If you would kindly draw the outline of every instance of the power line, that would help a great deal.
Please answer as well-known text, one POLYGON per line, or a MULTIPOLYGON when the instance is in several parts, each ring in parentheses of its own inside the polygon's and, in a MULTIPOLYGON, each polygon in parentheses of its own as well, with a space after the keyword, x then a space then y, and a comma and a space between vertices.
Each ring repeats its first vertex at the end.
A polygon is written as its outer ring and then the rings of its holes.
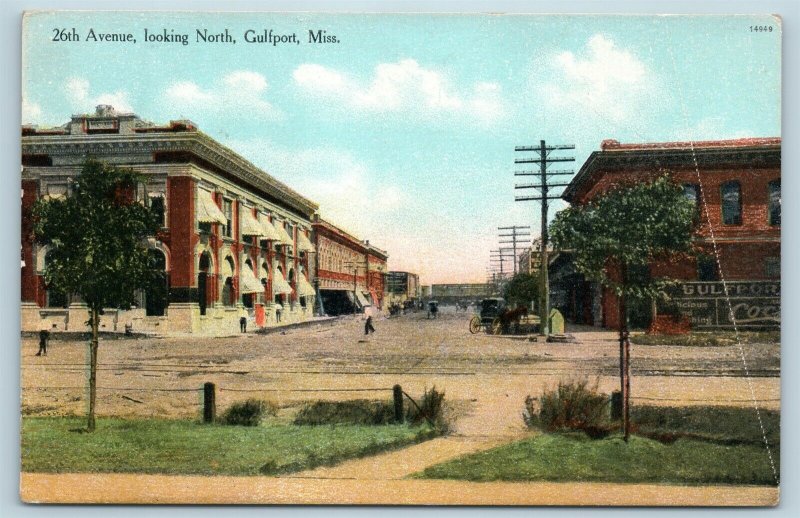
MULTIPOLYGON (((513 258, 513 272, 515 276, 518 272, 518 263, 517 246, 518 242, 522 242, 517 238, 530 237, 530 226, 519 226, 516 225, 508 227, 498 227, 498 230, 510 230, 512 233, 503 234, 499 234, 499 238, 511 238, 511 240, 503 241, 498 242, 501 244, 512 244, 513 258)), ((500 248, 500 250, 509 250, 500 248)))
MULTIPOLYGON (((568 185, 564 183, 548 183, 549 177, 571 175, 573 171, 563 170, 552 171, 548 175, 547 164, 561 162, 575 162, 575 157, 550 157, 550 152, 564 150, 574 150, 575 146, 571 144, 563 145, 547 145, 545 140, 541 140, 539 146, 515 146, 515 152, 535 152, 539 157, 527 158, 515 158, 515 164, 539 164, 538 183, 515 185, 515 189, 538 189, 538 196, 516 196, 514 201, 541 201, 541 232, 540 255, 540 299, 539 310, 541 319, 540 334, 549 335, 549 292, 547 250, 548 238, 547 226, 548 214, 548 200, 560 199, 560 195, 552 196, 549 192, 549 188, 564 187, 568 185)), ((536 171, 516 171, 514 176, 537 176, 536 171)))

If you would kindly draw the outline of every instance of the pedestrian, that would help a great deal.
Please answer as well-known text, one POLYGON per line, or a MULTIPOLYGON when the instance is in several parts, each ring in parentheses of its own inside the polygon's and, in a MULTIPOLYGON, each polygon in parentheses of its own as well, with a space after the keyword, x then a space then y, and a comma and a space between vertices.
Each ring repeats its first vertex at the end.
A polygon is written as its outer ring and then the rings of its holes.
POLYGON ((373 316, 369 315, 366 320, 365 325, 365 335, 368 335, 371 331, 373 334, 375 330, 372 324, 372 317, 373 316))
POLYGON ((280 303, 276 303, 275 306, 276 322, 280 323, 281 321, 281 315, 283 307, 280 303))
POLYGON ((39 333, 39 350, 36 354, 36 356, 47 356, 47 349, 50 333, 47 329, 41 329, 39 333))
POLYGON ((242 333, 246 333, 247 323, 247 317, 245 316, 241 316, 239 321, 240 325, 240 332, 242 333))

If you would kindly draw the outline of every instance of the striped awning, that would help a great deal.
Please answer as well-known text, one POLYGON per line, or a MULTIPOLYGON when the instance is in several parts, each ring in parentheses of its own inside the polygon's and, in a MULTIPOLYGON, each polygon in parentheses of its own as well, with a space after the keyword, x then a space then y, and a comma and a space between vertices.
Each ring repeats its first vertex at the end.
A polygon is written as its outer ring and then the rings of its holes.
POLYGON ((312 296, 316 295, 316 291, 311 284, 306 278, 304 274, 300 274, 298 277, 298 284, 297 289, 299 297, 305 297, 312 296))
POLYGON ((224 214, 213 200, 211 192, 200 189, 198 190, 197 211, 197 221, 203 223, 219 223, 224 225, 227 224, 227 219, 224 214))
POLYGON ((240 291, 242 294, 253 293, 260 293, 264 291, 264 287, 259 279, 256 278, 253 270, 250 265, 245 263, 241 268, 240 281, 240 291))
POLYGON ((281 237, 277 230, 269 220, 267 216, 262 214, 260 217, 261 218, 259 223, 262 228, 262 233, 260 234, 264 240, 268 240, 277 242, 281 240, 281 237))
POLYGON ((241 234, 245 236, 262 236, 264 232, 263 226, 258 221, 252 214, 252 213, 249 209, 241 210, 241 234))
POLYGON ((315 248, 309 239, 302 230, 298 229, 297 236, 297 240, 298 244, 297 246, 298 252, 315 252, 315 248))
POLYGON ((281 271, 276 268, 273 275, 273 294, 277 295, 280 294, 291 294, 293 290, 291 286, 285 279, 281 271))
POLYGON ((357 290, 356 295, 356 296, 360 305, 360 306, 365 307, 373 305, 371 303, 363 293, 357 290))
POLYGON ((280 244, 284 245, 293 246, 294 242, 293 238, 287 232, 282 221, 276 219, 273 221, 273 225, 280 236, 280 244))

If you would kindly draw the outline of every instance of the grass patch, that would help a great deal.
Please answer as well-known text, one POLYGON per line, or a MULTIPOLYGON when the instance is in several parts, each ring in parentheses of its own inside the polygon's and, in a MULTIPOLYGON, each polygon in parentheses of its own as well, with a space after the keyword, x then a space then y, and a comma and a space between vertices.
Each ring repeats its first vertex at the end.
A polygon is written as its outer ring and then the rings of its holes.
POLYGON ((630 339, 633 344, 640 345, 660 345, 706 347, 730 346, 737 345, 740 341, 744 344, 756 344, 780 343, 780 331, 739 331, 739 342, 734 332, 693 332, 681 335, 665 335, 643 334, 632 335, 630 339))
POLYGON ((590 439, 581 433, 542 435, 463 457, 428 468, 413 476, 417 478, 456 479, 474 481, 589 481, 627 483, 725 484, 776 485, 764 446, 739 445, 733 446, 683 439, 667 445, 644 437, 633 436, 627 444, 618 436, 597 440, 590 439))
POLYGON ((725 444, 748 444, 764 448, 761 424, 762 425, 774 457, 778 457, 780 442, 780 412, 760 409, 761 425, 754 408, 743 408, 708 406, 678 407, 631 406, 631 420, 637 433, 656 438, 682 437, 693 438, 725 444))
POLYGON ((317 401, 303 406, 294 420, 294 425, 323 425, 344 424, 377 425, 390 424, 394 419, 393 403, 386 401, 362 400, 351 400, 349 401, 317 401))
POLYGON ((410 427, 406 425, 368 426, 349 425, 316 427, 305 427, 275 424, 250 427, 199 424, 194 422, 151 419, 99 419, 95 433, 78 433, 70 431, 85 426, 83 418, 42 418, 24 417, 22 424, 22 471, 62 473, 75 472, 174 474, 199 475, 270 475, 303 470, 394 449, 433 438, 438 433, 428 427, 410 427))

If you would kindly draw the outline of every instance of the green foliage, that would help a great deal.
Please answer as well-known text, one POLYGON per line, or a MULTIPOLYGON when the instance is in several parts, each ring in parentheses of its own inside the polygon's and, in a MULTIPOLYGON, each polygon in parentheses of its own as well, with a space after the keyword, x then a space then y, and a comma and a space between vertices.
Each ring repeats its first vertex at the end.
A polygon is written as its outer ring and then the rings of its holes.
POLYGON ((618 435, 595 441, 579 434, 544 434, 466 456, 427 468, 414 478, 451 479, 478 481, 554 481, 709 485, 714 484, 747 484, 773 486, 777 483, 763 445, 724 445, 686 439, 669 444, 633 435, 627 444, 618 435))
POLYGON ((49 247, 44 274, 46 282, 61 291, 80 295, 90 308, 116 307, 127 309, 133 303, 134 290, 148 286, 152 283, 163 284, 163 274, 153 269, 148 252, 143 243, 146 238, 155 235, 159 225, 156 215, 147 207, 136 201, 134 195, 143 178, 131 170, 122 169, 89 159, 71 184, 71 195, 64 199, 39 199, 34 205, 32 213, 35 242, 49 247))
POLYGON ((510 306, 519 305, 523 305, 530 308, 532 302, 538 300, 539 294, 539 282, 538 277, 528 273, 519 273, 511 278, 503 290, 503 297, 508 302, 510 306))
POLYGON ((255 399, 249 399, 243 402, 237 402, 232 405, 226 410, 221 419, 222 424, 230 425, 253 426, 258 426, 265 416, 274 416, 277 412, 277 405, 270 401, 255 399))
POLYGON ((385 401, 359 400, 351 400, 349 401, 318 401, 305 405, 296 416, 294 421, 294 425, 322 425, 345 424, 374 425, 384 425, 393 422, 394 418, 393 403, 385 401))
POLYGON ((449 428, 449 424, 445 418, 444 412, 445 408, 444 403, 445 394, 444 391, 438 391, 434 385, 430 390, 425 390, 423 395, 417 403, 418 407, 412 403, 407 407, 406 418, 413 424, 421 424, 426 421, 440 431, 447 431, 449 428))
POLYGON ((570 207, 558 213, 549 230, 556 249, 572 251, 576 269, 587 277, 612 289, 619 295, 623 294, 638 298, 653 298, 663 293, 664 288, 670 283, 669 279, 649 279, 645 276, 632 275, 626 279, 616 279, 609 275, 609 266, 624 266, 631 272, 643 269, 654 259, 671 259, 677 255, 693 253, 692 238, 697 212, 695 204, 684 195, 682 187, 672 182, 668 176, 663 176, 652 182, 617 187, 583 205, 570 207))
POLYGON ((133 473, 249 476, 293 472, 395 449, 436 437, 437 433, 429 427, 411 427, 404 425, 370 426, 342 425, 330 427, 295 426, 284 424, 266 423, 256 427, 213 425, 177 420, 107 418, 99 421, 95 434, 71 432, 82 424, 78 418, 26 418, 22 420, 21 441, 22 471, 54 473, 133 473))
POLYGON ((536 402, 530 395, 526 398, 523 419, 528 427, 538 427, 548 431, 581 430, 593 437, 599 437, 607 435, 610 430, 608 423, 608 414, 609 396, 597 391, 597 385, 590 387, 587 380, 580 381, 559 382, 557 387, 552 390, 545 390, 539 399, 538 412, 536 406, 536 402))

